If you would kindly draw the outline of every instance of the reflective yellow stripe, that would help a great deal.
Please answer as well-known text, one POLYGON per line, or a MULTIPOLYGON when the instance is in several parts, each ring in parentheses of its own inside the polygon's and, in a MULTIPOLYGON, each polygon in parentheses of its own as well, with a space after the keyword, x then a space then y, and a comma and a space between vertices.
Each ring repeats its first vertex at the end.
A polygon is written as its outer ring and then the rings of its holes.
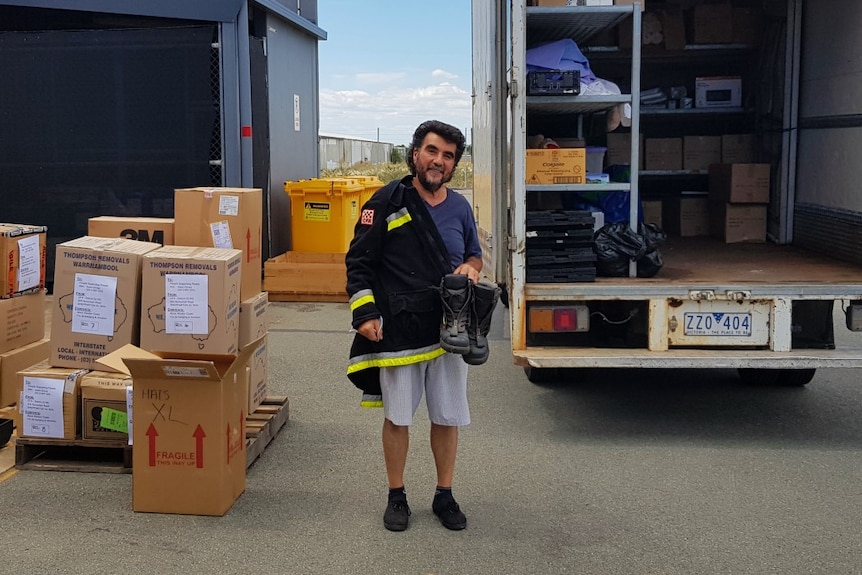
POLYGON ((365 408, 383 408, 383 403, 382 399, 379 400, 364 400, 360 402, 360 407, 365 408))
POLYGON ((387 231, 391 231, 413 220, 412 219, 409 213, 408 213, 400 217, 389 222, 387 227, 387 231))
POLYGON ((359 298, 355 301, 351 303, 350 308, 351 312, 365 304, 371 303, 375 303, 374 295, 367 295, 359 298))
POLYGON ((438 348, 429 352, 414 355, 399 357, 377 358, 349 365, 346 372, 349 374, 373 367, 392 367, 412 364, 437 358, 448 352, 442 348, 438 348))

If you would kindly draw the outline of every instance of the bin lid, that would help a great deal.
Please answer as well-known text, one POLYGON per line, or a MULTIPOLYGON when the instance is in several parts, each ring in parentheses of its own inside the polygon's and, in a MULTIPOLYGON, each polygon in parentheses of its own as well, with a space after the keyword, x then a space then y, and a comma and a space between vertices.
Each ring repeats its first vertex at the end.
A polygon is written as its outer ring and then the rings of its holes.
POLYGON ((355 179, 347 178, 326 178, 322 179, 316 178, 297 181, 286 181, 284 187, 284 191, 291 195, 302 195, 308 193, 321 193, 335 195, 341 195, 347 193, 361 192, 366 188, 355 179))

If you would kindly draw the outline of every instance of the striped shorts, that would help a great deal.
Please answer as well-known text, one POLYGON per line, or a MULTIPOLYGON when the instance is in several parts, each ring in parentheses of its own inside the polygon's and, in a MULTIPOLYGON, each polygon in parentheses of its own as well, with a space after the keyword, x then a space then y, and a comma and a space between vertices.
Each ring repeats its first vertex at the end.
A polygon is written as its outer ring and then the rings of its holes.
POLYGON ((435 424, 449 426, 467 426, 471 422, 467 397, 467 376, 468 366, 459 354, 445 353, 435 359, 403 366, 380 368, 380 380, 385 417, 398 426, 408 426, 412 424, 413 418, 424 394, 430 420, 435 424))

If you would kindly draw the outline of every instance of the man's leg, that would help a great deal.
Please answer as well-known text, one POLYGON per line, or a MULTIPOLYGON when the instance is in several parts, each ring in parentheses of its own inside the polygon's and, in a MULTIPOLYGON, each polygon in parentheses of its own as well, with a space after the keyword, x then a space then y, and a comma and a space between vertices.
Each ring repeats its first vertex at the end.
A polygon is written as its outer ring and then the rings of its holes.
POLYGON ((404 473, 409 446, 409 427, 395 425, 389 419, 385 419, 382 432, 382 438, 384 457, 389 488, 391 489, 404 487, 404 473))
POLYGON ((433 512, 440 518, 441 522, 447 529, 460 530, 466 528, 466 517, 453 497, 451 488, 453 480, 459 428, 455 426, 447 426, 431 423, 431 445, 437 471, 437 487, 432 505, 433 512))
POLYGON ((459 431, 459 427, 470 424, 469 408, 467 398, 467 366, 459 355, 448 353, 430 362, 426 393, 427 404, 431 421, 430 441, 437 472, 437 487, 432 505, 432 509, 446 528, 457 530, 466 528, 466 517, 453 497, 451 489, 453 483, 459 431))
POLYGON ((458 434, 459 428, 456 426, 445 426, 432 423, 431 425, 430 440, 432 452, 435 460, 437 475, 437 486, 451 488, 453 481, 458 439, 458 434))
POLYGON ((404 531, 408 526, 410 512, 404 486, 404 475, 409 446, 409 427, 422 395, 422 375, 420 366, 410 365, 381 369, 381 388, 384 406, 384 422, 382 430, 382 442, 389 490, 387 507, 384 516, 384 526, 391 531, 404 531))

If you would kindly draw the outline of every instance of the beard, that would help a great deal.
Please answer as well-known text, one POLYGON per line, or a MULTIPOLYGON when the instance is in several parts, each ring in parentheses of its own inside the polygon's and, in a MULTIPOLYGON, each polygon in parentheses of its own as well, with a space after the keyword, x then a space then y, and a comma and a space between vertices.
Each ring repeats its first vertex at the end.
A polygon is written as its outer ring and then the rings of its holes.
POLYGON ((435 170, 431 170, 417 166, 417 172, 416 176, 420 184, 429 192, 434 193, 451 180, 453 173, 446 174, 435 170), (434 181, 429 178, 429 172, 433 177, 439 174, 439 181, 434 181))

